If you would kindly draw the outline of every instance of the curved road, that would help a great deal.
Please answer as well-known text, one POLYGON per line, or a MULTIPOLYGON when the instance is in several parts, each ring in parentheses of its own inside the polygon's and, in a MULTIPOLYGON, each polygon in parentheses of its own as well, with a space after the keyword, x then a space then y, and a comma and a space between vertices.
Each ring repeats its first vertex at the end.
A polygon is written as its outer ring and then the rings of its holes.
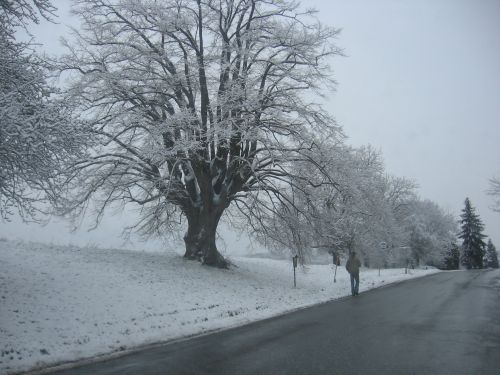
POLYGON ((351 374, 439 374, 500 375, 500 270, 468 271, 445 272, 363 293, 356 297, 350 297, 241 327, 184 341, 175 342, 107 361, 62 371, 57 375, 68 374, 198 374, 351 374))

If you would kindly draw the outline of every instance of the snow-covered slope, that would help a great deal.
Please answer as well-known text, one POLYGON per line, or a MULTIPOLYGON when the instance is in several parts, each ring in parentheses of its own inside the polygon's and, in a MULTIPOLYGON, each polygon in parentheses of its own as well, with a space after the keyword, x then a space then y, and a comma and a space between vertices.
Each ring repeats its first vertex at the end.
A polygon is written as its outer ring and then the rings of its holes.
MULTIPOLYGON (((173 253, 153 253, 58 246, 0 240, 0 373, 12 373, 51 365, 61 362, 91 357, 100 354, 127 350, 135 346, 158 342, 242 324, 306 306, 349 295, 349 279, 344 267, 338 267, 337 283, 333 283, 332 266, 316 265, 297 270, 297 289, 293 288, 293 270, 290 262, 255 258, 235 258, 231 260, 238 266, 226 271, 206 267, 173 253)), ((436 271, 415 270, 406 276, 401 269, 383 270, 380 277, 377 270, 361 270, 361 291, 400 280, 428 274, 436 271)))

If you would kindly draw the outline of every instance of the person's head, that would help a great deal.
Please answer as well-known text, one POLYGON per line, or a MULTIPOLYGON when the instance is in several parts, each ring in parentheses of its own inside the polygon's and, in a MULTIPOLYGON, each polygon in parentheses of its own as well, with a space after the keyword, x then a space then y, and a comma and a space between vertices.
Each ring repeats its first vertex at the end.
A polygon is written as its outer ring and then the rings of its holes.
POLYGON ((353 251, 351 253, 351 257, 355 257, 356 253, 357 252, 353 251))

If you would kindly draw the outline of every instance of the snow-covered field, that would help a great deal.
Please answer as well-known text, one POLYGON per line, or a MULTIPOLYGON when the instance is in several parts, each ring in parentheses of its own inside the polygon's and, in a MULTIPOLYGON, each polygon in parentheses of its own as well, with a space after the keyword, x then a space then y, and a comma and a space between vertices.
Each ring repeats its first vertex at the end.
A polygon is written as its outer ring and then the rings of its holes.
MULTIPOLYGON (((171 252, 158 253, 48 245, 0 240, 0 374, 8 374, 95 356, 100 354, 125 351, 131 348, 243 324, 307 306, 349 295, 350 289, 348 275, 344 267, 339 267, 334 285, 332 265, 314 265, 297 271, 297 289, 293 288, 293 273, 291 262, 257 258, 231 258, 237 267, 227 270, 212 269, 184 259, 178 254, 171 252)), ((435 270, 413 270, 407 276, 402 269, 383 270, 380 277, 377 270, 362 269, 360 292, 383 285, 436 272, 435 270)))

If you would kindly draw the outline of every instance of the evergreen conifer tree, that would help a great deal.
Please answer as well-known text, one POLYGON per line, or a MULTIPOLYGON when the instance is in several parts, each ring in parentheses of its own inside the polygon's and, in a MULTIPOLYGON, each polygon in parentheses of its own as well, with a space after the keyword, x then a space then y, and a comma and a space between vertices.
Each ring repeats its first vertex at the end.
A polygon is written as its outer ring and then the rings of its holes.
POLYGON ((445 260, 445 268, 448 270, 454 270, 459 269, 460 258, 460 254, 458 245, 456 243, 452 243, 446 255, 445 260))
POLYGON ((471 204, 469 198, 465 198, 465 206, 460 217, 461 231, 458 236, 463 240, 462 247, 463 252, 462 255, 462 263, 467 269, 476 268, 483 268, 483 258, 485 254, 485 248, 486 244, 483 240, 486 236, 482 233, 484 229, 484 225, 479 217, 475 212, 475 208, 471 204))
POLYGON ((486 255, 487 261, 487 266, 491 268, 499 268, 498 254, 497 253, 496 248, 493 244, 491 240, 492 239, 489 239, 487 245, 486 255))

